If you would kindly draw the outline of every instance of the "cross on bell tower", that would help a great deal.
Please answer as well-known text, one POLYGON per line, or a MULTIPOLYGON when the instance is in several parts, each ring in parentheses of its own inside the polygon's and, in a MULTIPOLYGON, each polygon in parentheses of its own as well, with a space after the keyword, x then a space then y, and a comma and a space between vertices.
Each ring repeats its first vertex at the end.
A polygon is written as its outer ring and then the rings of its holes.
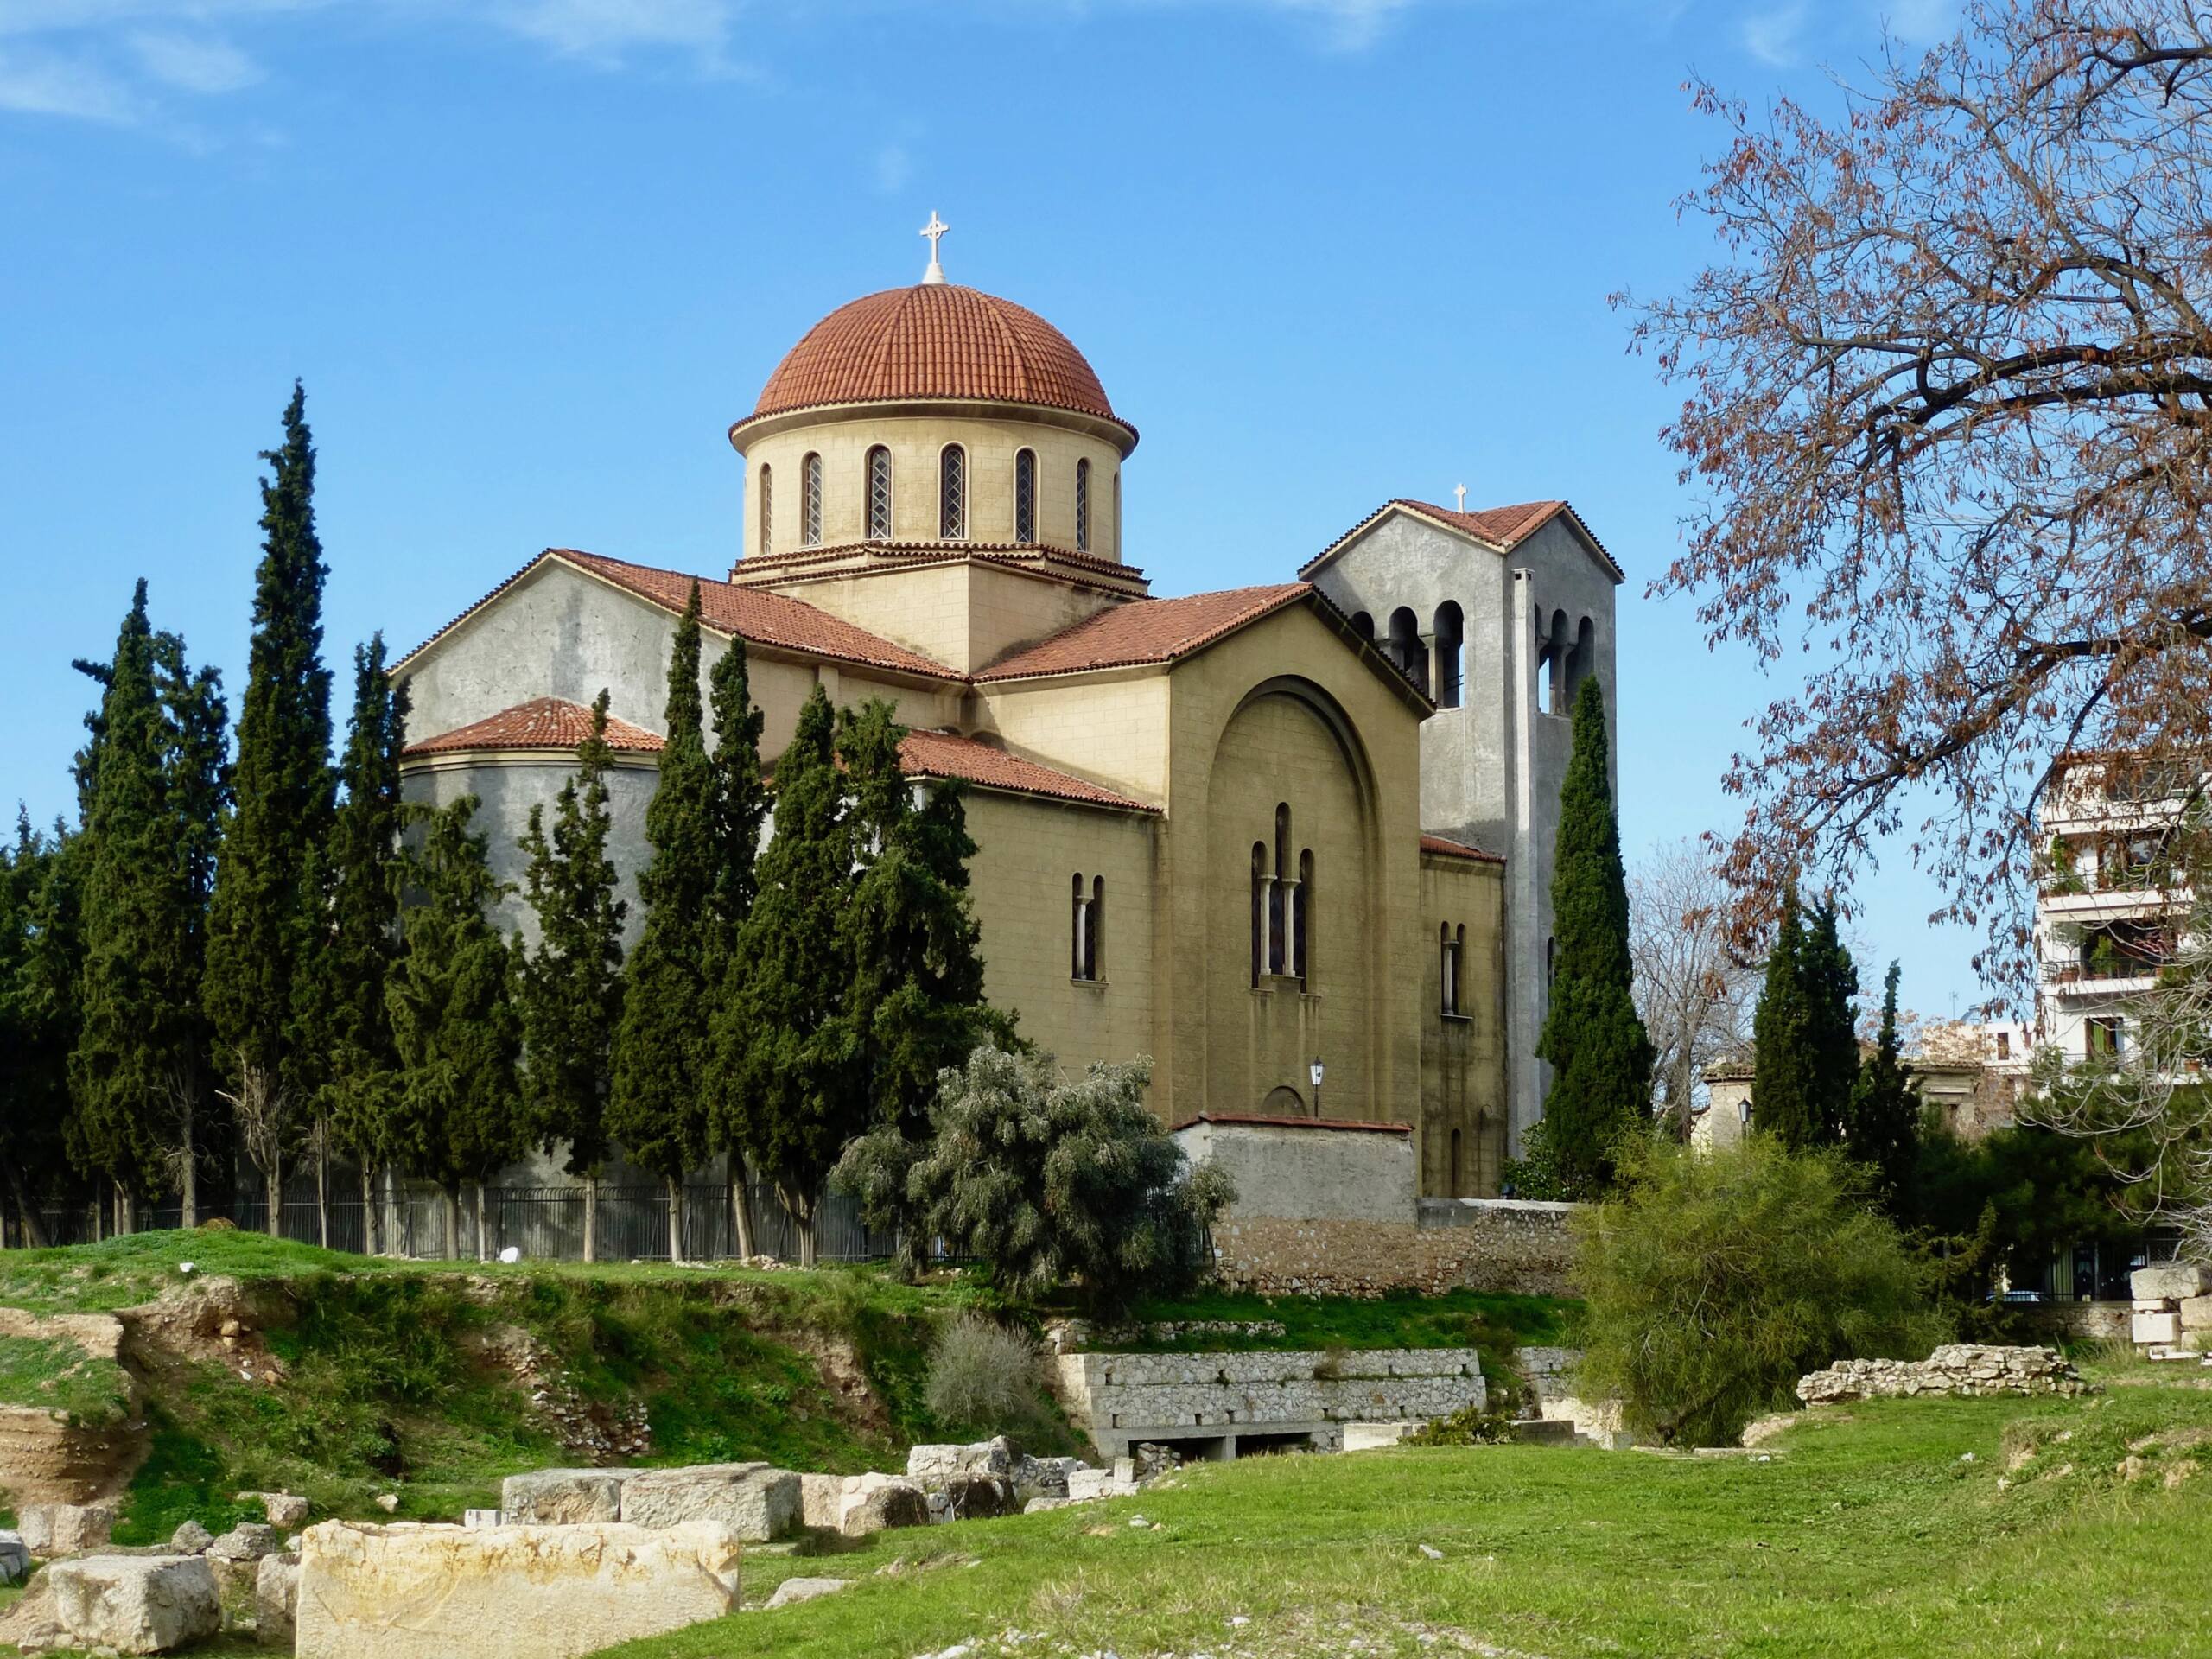
POLYGON ((923 227, 919 233, 929 240, 931 245, 931 258, 922 281, 926 285, 943 285, 946 280, 938 253, 938 245, 942 237, 951 227, 940 219, 936 211, 932 209, 929 224, 923 227))
POLYGON ((1458 512, 1464 512, 1466 487, 1463 484, 1455 486, 1454 492, 1458 512))

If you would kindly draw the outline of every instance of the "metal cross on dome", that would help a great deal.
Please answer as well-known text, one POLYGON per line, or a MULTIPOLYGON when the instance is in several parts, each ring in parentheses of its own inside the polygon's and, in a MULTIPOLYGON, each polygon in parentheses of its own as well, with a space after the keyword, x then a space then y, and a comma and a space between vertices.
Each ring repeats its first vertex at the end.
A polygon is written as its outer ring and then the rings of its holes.
POLYGON ((919 234, 930 240, 931 250, 930 262, 922 280, 925 284, 944 284, 946 278, 939 258, 938 247, 939 240, 951 227, 939 219, 936 210, 932 209, 929 224, 921 229, 919 234))

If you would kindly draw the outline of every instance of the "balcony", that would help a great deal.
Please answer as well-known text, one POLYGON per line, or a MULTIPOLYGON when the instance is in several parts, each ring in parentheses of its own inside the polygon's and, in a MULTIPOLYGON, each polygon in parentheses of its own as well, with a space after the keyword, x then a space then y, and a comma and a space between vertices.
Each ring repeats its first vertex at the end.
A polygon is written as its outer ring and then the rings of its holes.
POLYGON ((2042 969, 2042 983, 2054 995, 2065 1000, 2108 1000, 2144 994, 2154 988, 2158 982, 2158 964, 2138 963, 2124 963, 2090 965, 2077 962, 2046 963, 2042 969))

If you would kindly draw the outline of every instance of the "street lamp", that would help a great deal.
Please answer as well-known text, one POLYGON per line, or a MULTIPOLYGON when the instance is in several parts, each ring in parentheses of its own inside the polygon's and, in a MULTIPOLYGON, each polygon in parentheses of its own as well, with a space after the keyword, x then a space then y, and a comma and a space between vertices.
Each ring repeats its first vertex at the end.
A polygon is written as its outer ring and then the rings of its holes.
POLYGON ((1324 1080, 1325 1068, 1321 1060, 1316 1058, 1309 1065, 1309 1076, 1313 1092, 1313 1115, 1318 1120, 1321 1116, 1321 1090, 1324 1080))

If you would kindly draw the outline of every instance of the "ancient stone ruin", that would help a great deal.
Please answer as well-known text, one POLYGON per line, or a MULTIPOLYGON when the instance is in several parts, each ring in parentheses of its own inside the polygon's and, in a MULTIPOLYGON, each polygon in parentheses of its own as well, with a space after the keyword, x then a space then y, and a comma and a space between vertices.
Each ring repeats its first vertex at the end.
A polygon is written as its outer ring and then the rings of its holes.
POLYGON ((1836 1404, 1878 1397, 2021 1395, 2044 1394, 2075 1395, 2090 1391, 2075 1367, 2053 1348, 2032 1346, 1991 1346, 1956 1344, 1937 1347, 1927 1360, 1850 1359, 1802 1377, 1796 1389, 1798 1398, 1808 1406, 1836 1404))

